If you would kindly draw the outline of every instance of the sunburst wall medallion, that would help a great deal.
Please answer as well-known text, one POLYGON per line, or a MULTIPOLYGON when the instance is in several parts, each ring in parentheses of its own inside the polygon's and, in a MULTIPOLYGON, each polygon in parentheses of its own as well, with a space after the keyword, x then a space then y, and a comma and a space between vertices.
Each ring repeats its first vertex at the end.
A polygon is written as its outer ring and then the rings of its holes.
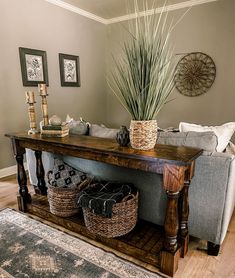
POLYGON ((178 63, 176 67, 175 76, 174 78, 175 86, 180 93, 186 96, 197 96, 206 93, 213 83, 215 79, 216 73, 216 67, 214 62, 211 57, 206 54, 199 52, 194 52, 184 56, 178 63))

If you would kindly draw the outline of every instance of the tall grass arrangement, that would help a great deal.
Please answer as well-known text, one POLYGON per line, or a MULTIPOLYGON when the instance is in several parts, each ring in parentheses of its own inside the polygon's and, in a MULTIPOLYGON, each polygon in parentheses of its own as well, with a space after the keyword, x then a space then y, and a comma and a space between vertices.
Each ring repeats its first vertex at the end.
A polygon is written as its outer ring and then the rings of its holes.
POLYGON ((173 24, 168 22, 168 12, 164 12, 165 6, 159 14, 154 13, 151 15, 142 16, 142 11, 141 14, 136 0, 135 3, 135 19, 130 20, 127 29, 129 39, 123 43, 121 57, 114 58, 114 64, 112 69, 108 78, 108 85, 131 116, 132 120, 138 120, 138 121, 155 119, 157 115, 166 102, 173 88, 173 83, 175 63, 173 55, 173 49, 169 41, 171 32, 174 28, 173 24))

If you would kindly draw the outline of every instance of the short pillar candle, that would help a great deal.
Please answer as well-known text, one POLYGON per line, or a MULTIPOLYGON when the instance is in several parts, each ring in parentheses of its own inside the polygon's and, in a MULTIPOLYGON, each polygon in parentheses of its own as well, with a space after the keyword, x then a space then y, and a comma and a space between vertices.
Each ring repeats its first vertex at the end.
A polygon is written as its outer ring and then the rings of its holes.
POLYGON ((35 103, 34 92, 32 91, 27 91, 25 92, 26 98, 26 103, 35 103))

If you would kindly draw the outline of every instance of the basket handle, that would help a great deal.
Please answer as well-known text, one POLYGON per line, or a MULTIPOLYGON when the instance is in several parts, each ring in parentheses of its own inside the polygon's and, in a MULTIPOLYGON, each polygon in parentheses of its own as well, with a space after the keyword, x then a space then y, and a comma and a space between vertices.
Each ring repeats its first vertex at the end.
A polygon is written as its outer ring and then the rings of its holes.
POLYGON ((124 202, 126 202, 127 201, 135 198, 135 196, 132 192, 131 194, 129 194, 122 199, 121 203, 124 202))
POLYGON ((89 186, 90 186, 91 182, 92 182, 92 178, 88 177, 87 176, 86 180, 82 181, 78 186, 80 190, 82 190, 89 186))

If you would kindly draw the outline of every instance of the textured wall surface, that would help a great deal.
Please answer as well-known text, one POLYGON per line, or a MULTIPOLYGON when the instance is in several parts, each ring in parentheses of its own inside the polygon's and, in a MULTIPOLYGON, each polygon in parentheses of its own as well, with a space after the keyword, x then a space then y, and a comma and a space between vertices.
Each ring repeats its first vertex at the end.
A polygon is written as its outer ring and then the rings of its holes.
POLYGON ((36 98, 37 121, 41 120, 40 99, 36 87, 23 87, 22 82, 18 48, 23 47, 44 50, 47 52, 47 57, 49 77, 49 95, 48 99, 49 115, 56 114, 65 119, 67 112, 71 116, 77 119, 81 116, 85 119, 91 122, 104 122, 106 115, 104 106, 106 102, 105 81, 105 48, 106 26, 102 24, 66 10, 41 0, 0 0, 0 35, 1 39, 0 46, 0 159, 0 169, 10 166, 15 164, 11 149, 10 140, 4 137, 5 132, 14 132, 22 130, 28 130, 29 125, 25 95, 25 90, 35 90, 36 98), (60 87, 60 81, 59 64, 58 53, 78 55, 80 59, 81 87, 60 87))
MULTIPOLYGON (((57 114, 64 119, 67 113, 77 119, 81 116, 92 123, 105 123, 110 126, 117 127, 124 124, 129 126, 130 117, 107 87, 105 76, 105 71, 110 71, 110 57, 112 52, 117 56, 125 36, 125 32, 122 26, 127 23, 107 25, 102 24, 58 7, 41 0, 0 0, 0 7, 0 111, 0 169, 10 166, 15 164, 9 139, 3 137, 5 133, 28 129, 29 124, 25 99, 25 90, 34 90, 37 95, 36 100, 37 121, 41 120, 40 99, 37 93, 37 88, 23 87, 21 77, 18 47, 24 47, 43 50, 47 51, 47 55, 49 78, 49 93, 48 102, 50 115, 57 114), (81 88, 61 87, 60 82, 58 53, 80 55, 81 88)), ((235 5, 235 0, 220 0, 218 1, 193 7, 174 30, 171 39, 176 53, 187 53, 197 51, 203 52, 211 56, 216 64, 217 74, 214 84, 206 94, 196 97, 187 97, 182 95, 175 90, 171 96, 172 101, 165 105, 157 118, 159 126, 164 128, 170 126, 177 127, 180 121, 185 121, 207 125, 219 125, 225 122, 234 121, 235 85, 235 57, 234 53, 235 45, 235 21, 234 17, 235 5)), ((182 9, 168 13, 175 22, 186 10, 182 9)))
MULTIPOLYGON (((215 63, 217 70, 217 75, 214 83, 206 94, 196 97, 190 97, 184 96, 175 90, 169 98, 174 100, 164 106, 157 118, 159 126, 165 128, 169 126, 178 127, 179 121, 185 121, 207 125, 219 125, 226 122, 235 120, 234 106, 235 98, 235 57, 234 53, 235 45, 235 20, 234 16, 235 8, 235 0, 221 0, 219 1, 205 4, 192 7, 190 11, 185 16, 175 28, 172 34, 171 41, 174 46, 174 53, 203 52, 211 56, 215 63)), ((107 94, 108 101, 107 110, 107 119, 111 125, 129 124, 130 120, 130 116, 122 107, 112 93, 107 94)), ((108 25, 108 35, 107 68, 110 64, 110 55, 113 51, 117 56, 125 36, 125 29, 119 24, 108 25)), ((185 11, 185 9, 174 11, 169 13, 169 19, 173 18, 176 22, 185 11)))

